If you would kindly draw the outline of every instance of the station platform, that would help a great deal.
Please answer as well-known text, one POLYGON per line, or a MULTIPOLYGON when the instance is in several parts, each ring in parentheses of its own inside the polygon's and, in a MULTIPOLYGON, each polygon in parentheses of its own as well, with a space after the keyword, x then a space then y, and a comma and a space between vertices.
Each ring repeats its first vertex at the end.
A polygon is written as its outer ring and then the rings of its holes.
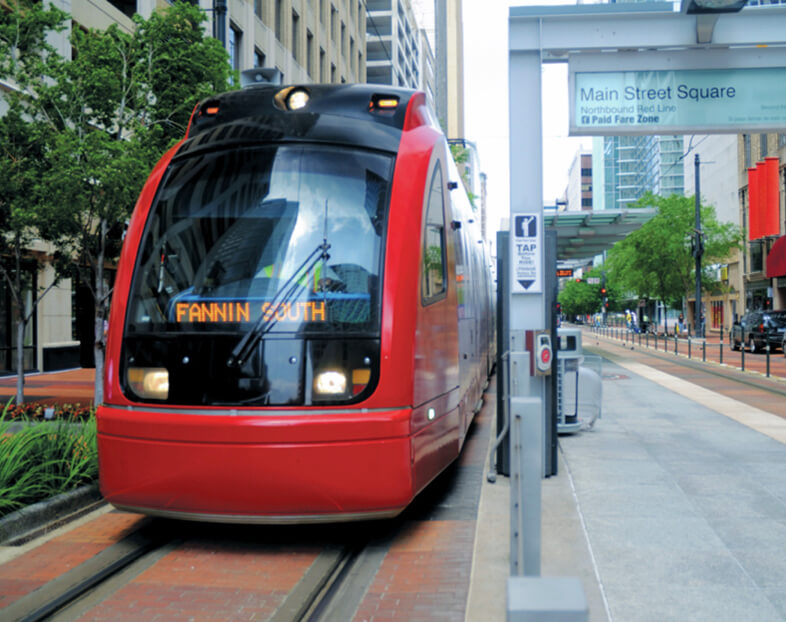
MULTIPOLYGON (((592 429, 560 437, 558 475, 542 480, 542 576, 579 577, 585 592, 591 621, 786 621, 786 381, 626 345, 584 331, 583 350, 603 357, 603 413, 592 429)), ((493 381, 456 469, 432 508, 413 508, 402 531, 393 536, 353 620, 460 620, 492 622, 506 620, 506 589, 509 573, 510 481, 501 475, 493 485, 486 478, 496 398, 493 381)), ((18 581, 51 572, 52 556, 67 561, 69 550, 85 555, 125 534, 137 517, 105 510, 21 547, 0 547, 0 594, 23 590, 18 581)), ((154 567, 136 579, 136 601, 131 605, 121 590, 83 619, 151 619, 141 603, 152 602, 154 567)), ((229 580, 218 572, 225 562, 232 577, 243 571, 229 550, 206 559, 182 553, 155 577, 166 587, 188 575, 188 564, 208 563, 214 583, 229 580)), ((91 370, 37 375, 41 396, 72 384, 92 387, 91 370)), ((293 559, 277 556, 271 562, 290 572, 293 559)), ((197 619, 219 619, 206 603, 197 619)), ((212 586, 203 582, 200 588, 207 599, 212 586)), ((260 549, 257 565, 272 551, 260 549)))

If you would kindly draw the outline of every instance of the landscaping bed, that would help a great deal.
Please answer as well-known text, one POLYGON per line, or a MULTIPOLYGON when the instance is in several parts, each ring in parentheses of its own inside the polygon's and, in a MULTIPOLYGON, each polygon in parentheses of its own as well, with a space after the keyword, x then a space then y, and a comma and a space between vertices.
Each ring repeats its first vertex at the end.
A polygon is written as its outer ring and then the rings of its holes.
POLYGON ((63 404, 54 407, 33 403, 16 406, 6 406, 0 419, 0 518, 21 509, 96 482, 98 473, 95 414, 91 408, 78 405, 63 404))

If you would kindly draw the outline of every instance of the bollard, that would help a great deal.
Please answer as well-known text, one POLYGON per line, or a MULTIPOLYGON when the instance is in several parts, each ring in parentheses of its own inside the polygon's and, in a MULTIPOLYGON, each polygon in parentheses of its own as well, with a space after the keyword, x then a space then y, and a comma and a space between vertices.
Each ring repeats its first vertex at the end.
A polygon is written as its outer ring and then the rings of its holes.
POLYGON ((691 359, 692 352, 691 347, 692 349, 692 341, 691 337, 688 337, 688 358, 691 359))
POLYGON ((744 342, 741 341, 740 345, 741 359, 741 370, 745 372, 745 347, 744 342))
POLYGON ((705 362, 706 362, 706 337, 702 342, 702 361, 705 362))
POLYGON ((766 357, 766 377, 770 378, 770 348, 769 341, 766 345, 765 349, 766 357))
POLYGON ((679 337, 675 336, 675 341, 674 354, 677 355, 678 353, 678 338, 679 337))
MULTIPOLYGON (((723 352, 724 346, 722 338, 719 344, 719 362, 722 366, 723 362, 723 352)), ((722 335, 722 330, 721 332, 721 337, 722 335)))

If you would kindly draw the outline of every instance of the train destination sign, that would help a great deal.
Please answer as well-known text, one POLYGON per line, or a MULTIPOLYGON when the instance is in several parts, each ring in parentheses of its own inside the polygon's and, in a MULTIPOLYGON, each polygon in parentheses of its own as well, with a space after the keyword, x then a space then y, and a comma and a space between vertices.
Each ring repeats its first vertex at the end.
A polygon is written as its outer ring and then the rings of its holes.
POLYGON ((774 129, 786 127, 786 67, 760 67, 756 68, 651 71, 571 72, 571 135, 612 134, 674 134, 701 131, 713 132, 774 129))
POLYGON ((324 301, 302 301, 281 303, 274 306, 270 301, 253 305, 247 301, 222 301, 220 302, 179 302, 175 304, 175 322, 180 323, 238 323, 256 321, 262 314, 267 322, 274 319, 278 321, 301 322, 326 322, 326 310, 324 301))

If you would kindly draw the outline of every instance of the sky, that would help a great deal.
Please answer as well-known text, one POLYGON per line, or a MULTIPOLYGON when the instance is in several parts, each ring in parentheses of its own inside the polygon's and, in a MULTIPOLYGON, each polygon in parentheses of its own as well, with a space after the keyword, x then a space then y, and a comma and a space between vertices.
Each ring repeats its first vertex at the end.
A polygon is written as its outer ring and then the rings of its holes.
MULTIPOLYGON (((509 215, 508 106, 507 18, 509 6, 571 4, 576 1, 522 0, 463 0, 465 104, 465 138, 476 143, 482 171, 487 175, 488 223, 491 230, 497 230, 501 218, 509 215)), ((591 137, 568 137, 568 97, 567 64, 543 66, 542 92, 550 94, 548 110, 544 109, 543 130, 544 175, 543 184, 543 204, 552 204, 563 195, 567 185, 568 170, 577 151, 581 148, 591 149, 591 137)))

